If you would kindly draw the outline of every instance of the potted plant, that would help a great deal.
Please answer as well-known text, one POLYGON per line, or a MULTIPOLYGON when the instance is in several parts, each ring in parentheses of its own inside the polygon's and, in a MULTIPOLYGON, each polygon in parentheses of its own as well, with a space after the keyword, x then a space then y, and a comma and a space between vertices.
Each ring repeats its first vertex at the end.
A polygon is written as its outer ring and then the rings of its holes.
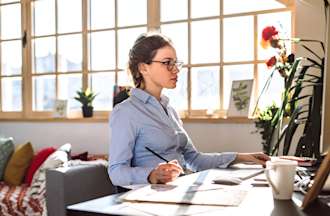
POLYGON ((77 94, 76 98, 75 96, 74 98, 82 104, 82 109, 83 117, 92 117, 93 115, 93 108, 92 103, 95 98, 98 95, 94 93, 88 88, 84 91, 83 89, 79 91, 76 92, 77 94))
POLYGON ((267 154, 271 154, 271 152, 274 140, 272 136, 273 136, 273 130, 274 128, 272 124, 273 119, 279 108, 279 106, 278 108, 274 102, 271 106, 267 106, 264 110, 256 112, 258 113, 256 117, 255 123, 255 127, 258 129, 254 132, 256 132, 260 133, 262 138, 263 152, 267 154))
POLYGON ((283 155, 288 155, 293 137, 299 125, 303 125, 304 129, 303 133, 298 142, 295 153, 296 156, 303 156, 320 158, 320 153, 319 149, 320 139, 321 116, 322 98, 322 91, 324 68, 324 52, 322 57, 304 44, 309 43, 319 43, 325 53, 323 42, 315 40, 307 40, 296 38, 283 39, 278 36, 278 32, 276 28, 272 26, 268 26, 263 31, 262 37, 264 45, 270 45, 264 47, 271 47, 277 50, 278 55, 270 58, 266 63, 268 67, 274 69, 269 76, 264 87, 261 92, 261 94, 267 89, 275 71, 279 72, 283 78, 284 84, 284 91, 282 95, 282 104, 272 116, 271 123, 267 143, 270 144, 270 155, 278 155, 280 147, 281 141, 283 141, 283 155), (287 54, 287 50, 284 41, 290 41, 294 43, 299 43, 302 47, 310 52, 310 56, 305 57, 295 58, 294 54, 287 54), (283 127, 283 121, 285 117, 289 118, 288 124, 283 127))

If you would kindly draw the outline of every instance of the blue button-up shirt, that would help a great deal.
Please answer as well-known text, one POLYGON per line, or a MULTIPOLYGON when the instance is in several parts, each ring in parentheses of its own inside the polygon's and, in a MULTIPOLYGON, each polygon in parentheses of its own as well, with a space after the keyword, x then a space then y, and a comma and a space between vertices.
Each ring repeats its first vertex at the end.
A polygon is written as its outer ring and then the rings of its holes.
POLYGON ((131 91, 131 96, 123 102, 117 105, 112 112, 110 120, 110 132, 111 136, 109 152, 109 163, 108 172, 111 180, 114 185, 124 186, 127 185, 148 183, 148 177, 151 171, 160 163, 164 162, 146 149, 148 147, 170 161, 176 159, 183 168, 188 168, 194 171, 199 171, 211 168, 226 167, 236 158, 236 153, 226 152, 228 153, 202 153, 197 151, 188 135, 184 129, 181 121, 177 113, 169 104, 169 100, 166 96, 162 95, 160 101, 146 92, 134 87, 131 91))

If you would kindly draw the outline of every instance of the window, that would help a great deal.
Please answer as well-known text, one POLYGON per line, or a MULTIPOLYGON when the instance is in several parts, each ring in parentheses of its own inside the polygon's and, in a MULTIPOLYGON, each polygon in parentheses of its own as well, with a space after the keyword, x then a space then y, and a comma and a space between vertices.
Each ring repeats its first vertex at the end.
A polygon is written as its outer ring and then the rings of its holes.
MULTIPOLYGON (((258 95, 267 78, 269 73, 264 64, 265 60, 271 56, 272 52, 263 50, 259 44, 262 29, 268 25, 273 25, 285 32, 287 37, 291 37, 291 20, 292 8, 285 7, 282 3, 272 0, 263 1, 252 0, 161 0, 160 8, 161 14, 160 25, 161 32, 170 36, 176 46, 178 55, 186 64, 183 71, 179 77, 178 87, 174 90, 165 91, 173 96, 175 109, 188 110, 187 115, 205 115, 209 114, 222 116, 228 107, 232 80, 255 79, 254 98, 258 95)), ((279 104, 282 83, 280 78, 275 77, 268 92, 269 96, 264 98, 271 98, 279 104)), ((262 108, 272 102, 263 100, 259 103, 262 108)))
MULTIPOLYGON (((128 53, 138 35, 149 30, 160 31, 171 38, 177 50, 178 58, 186 63, 180 73, 176 89, 163 91, 171 97, 171 102, 180 113, 188 116, 222 115, 228 107, 231 80, 255 78, 255 97, 269 74, 263 63, 272 53, 264 50, 259 46, 260 32, 267 25, 274 25, 289 37, 291 36, 291 16, 293 7, 287 7, 275 0, 186 0, 38 0, 22 1, 0 0, 0 7, 0 106, 0 118, 51 118, 55 101, 61 99, 67 100, 71 117, 80 114, 80 104, 73 99, 77 90, 88 87, 98 94, 93 104, 96 116, 106 117, 112 108, 113 85, 129 85, 131 79, 126 72, 128 53)), ((282 83, 273 82, 269 97, 279 101, 282 83)), ((261 106, 268 105, 270 101, 261 101, 261 106)))
POLYGON ((8 1, 1 1, 0 8, 0 33, 1 37, 0 42, 0 59, 1 63, 0 72, 0 92, 1 104, 0 108, 1 112, 6 112, 10 116, 18 116, 22 111, 23 104, 22 103, 22 87, 23 83, 22 62, 23 58, 21 37, 22 39, 21 22, 21 5, 19 1, 8 1))

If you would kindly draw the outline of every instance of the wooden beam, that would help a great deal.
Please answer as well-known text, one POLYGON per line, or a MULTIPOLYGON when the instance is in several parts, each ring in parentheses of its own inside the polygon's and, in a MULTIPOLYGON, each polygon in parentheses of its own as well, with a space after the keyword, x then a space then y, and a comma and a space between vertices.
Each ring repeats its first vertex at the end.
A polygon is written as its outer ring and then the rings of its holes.
POLYGON ((288 7, 292 6, 294 4, 294 0, 275 0, 278 2, 288 7))

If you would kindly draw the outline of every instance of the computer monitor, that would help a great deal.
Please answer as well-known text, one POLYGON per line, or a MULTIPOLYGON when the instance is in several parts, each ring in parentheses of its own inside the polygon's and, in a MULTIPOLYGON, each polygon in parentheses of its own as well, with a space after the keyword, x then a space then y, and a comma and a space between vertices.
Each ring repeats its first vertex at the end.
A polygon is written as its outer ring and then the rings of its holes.
POLYGON ((323 100, 322 115, 321 136, 320 143, 321 141, 321 147, 320 151, 324 153, 328 151, 330 147, 330 19, 329 14, 330 16, 330 10, 328 6, 327 11, 328 14, 327 19, 326 37, 325 44, 326 49, 325 56, 325 69, 324 73, 323 90, 323 100))

